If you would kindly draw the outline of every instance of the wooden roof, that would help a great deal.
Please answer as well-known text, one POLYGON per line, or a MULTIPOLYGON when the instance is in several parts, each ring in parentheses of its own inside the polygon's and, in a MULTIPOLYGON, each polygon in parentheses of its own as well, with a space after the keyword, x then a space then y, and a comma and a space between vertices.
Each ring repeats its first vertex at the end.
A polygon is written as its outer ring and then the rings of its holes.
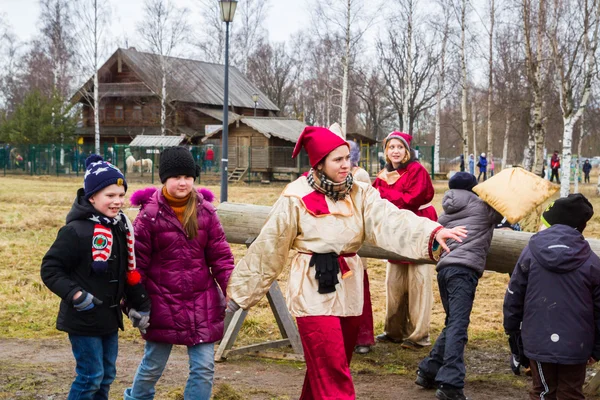
MULTIPOLYGON (((295 143, 306 126, 303 122, 292 118, 274 117, 251 117, 241 116, 239 121, 259 132, 268 138, 272 137, 272 136, 295 143)), ((212 137, 221 133, 222 129, 221 128, 205 136, 202 140, 204 141, 212 137)))
MULTIPOLYGON (((171 57, 164 57, 170 66, 169 77, 167 81, 167 88, 171 101, 186 102, 207 105, 223 106, 224 86, 224 65, 204 62, 190 59, 171 57)), ((112 95, 125 95, 129 93, 124 90, 135 88, 137 92, 143 92, 146 96, 149 88, 150 93, 157 94, 161 92, 160 56, 155 54, 138 51, 132 48, 128 49, 119 48, 99 70, 108 69, 120 60, 126 64, 143 82, 137 83, 131 87, 123 84, 108 84, 105 90, 112 95)), ((279 111, 278 107, 237 69, 230 66, 229 73, 229 100, 230 106, 253 109, 255 105, 252 99, 253 94, 258 94, 259 98, 256 108, 275 112, 279 111)), ((92 78, 83 87, 79 88, 71 100, 75 102, 80 101, 82 90, 90 90, 92 85, 92 78)))

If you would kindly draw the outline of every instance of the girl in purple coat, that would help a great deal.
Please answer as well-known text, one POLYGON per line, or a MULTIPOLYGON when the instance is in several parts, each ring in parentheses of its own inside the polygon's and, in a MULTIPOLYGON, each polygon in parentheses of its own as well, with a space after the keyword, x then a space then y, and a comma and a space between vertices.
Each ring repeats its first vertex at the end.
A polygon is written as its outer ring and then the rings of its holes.
POLYGON ((234 259, 214 207, 211 202, 215 196, 207 189, 195 190, 194 181, 197 176, 197 167, 191 153, 184 147, 166 148, 160 156, 159 176, 164 186, 160 190, 149 188, 134 193, 130 203, 142 206, 135 222, 136 255, 139 269, 152 302, 152 313, 147 331, 143 336, 146 342, 144 355, 136 373, 132 387, 125 390, 124 400, 148 400, 154 398, 155 385, 162 374, 174 344, 187 346, 190 370, 184 393, 184 399, 207 400, 211 397, 214 372, 214 343, 222 338, 225 312, 225 295, 229 278, 234 266, 234 259))

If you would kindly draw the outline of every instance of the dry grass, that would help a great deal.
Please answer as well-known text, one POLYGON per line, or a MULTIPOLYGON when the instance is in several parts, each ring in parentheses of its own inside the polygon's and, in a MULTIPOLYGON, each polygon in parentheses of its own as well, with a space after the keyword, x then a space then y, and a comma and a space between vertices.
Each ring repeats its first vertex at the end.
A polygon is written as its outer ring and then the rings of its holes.
MULTIPOLYGON (((1 177, 0 182, 0 305, 0 337, 45 338, 61 335, 55 328, 55 321, 59 300, 42 283, 39 273, 41 259, 55 238, 57 230, 62 226, 81 179, 32 178, 28 177, 19 178, 1 177)), ((490 272, 481 279, 477 293, 470 330, 471 345, 490 348, 506 345, 502 328, 502 301, 509 276, 490 272)), ((237 345, 245 344, 279 337, 277 326, 266 301, 264 300, 250 312, 248 321, 242 330, 237 345)), ((265 205, 273 204, 283 188, 283 183, 265 186, 232 185, 229 191, 229 201, 265 205)), ((372 294, 376 333, 382 331, 385 308, 385 263, 380 260, 369 259, 368 263, 372 294)), ((436 301, 433 312, 432 331, 435 336, 443 325, 444 313, 440 303, 436 284, 434 284, 436 301)), ((600 199, 595 194, 595 185, 580 186, 583 193, 590 198, 596 209, 600 211, 600 199)), ((600 237, 600 215, 596 215, 588 226, 586 233, 588 237, 600 237)), ((435 207, 441 212, 441 199, 447 183, 436 183, 435 207)), ((231 245, 237 261, 245 253, 245 246, 231 245)), ((139 337, 134 329, 127 329, 123 336, 130 339, 139 337)), ((387 367, 396 373, 406 372, 401 364, 387 367)), ((374 367, 367 362, 357 366, 367 371, 374 367)), ((285 273, 280 277, 281 286, 285 287, 287 277, 285 273)), ((144 186, 140 184, 132 184, 129 193, 144 186)), ((219 197, 219 187, 208 186, 214 193, 219 197)), ((129 217, 135 217, 135 210, 128 209, 129 217)), ((412 359, 406 359, 406 365, 410 365, 412 359)))

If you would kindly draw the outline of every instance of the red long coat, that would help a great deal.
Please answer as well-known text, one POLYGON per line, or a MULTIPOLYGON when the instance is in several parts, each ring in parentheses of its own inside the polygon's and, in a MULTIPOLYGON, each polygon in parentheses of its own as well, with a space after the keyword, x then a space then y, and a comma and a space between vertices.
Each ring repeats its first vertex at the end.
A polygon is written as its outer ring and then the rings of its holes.
POLYGON ((421 210, 420 207, 431 202, 434 196, 434 188, 429 174, 423 166, 416 161, 409 163, 406 167, 390 172, 384 169, 379 173, 373 185, 380 193, 381 197, 389 201, 401 209, 406 209, 412 211, 417 215, 437 221, 437 214, 435 209, 432 205, 421 210))

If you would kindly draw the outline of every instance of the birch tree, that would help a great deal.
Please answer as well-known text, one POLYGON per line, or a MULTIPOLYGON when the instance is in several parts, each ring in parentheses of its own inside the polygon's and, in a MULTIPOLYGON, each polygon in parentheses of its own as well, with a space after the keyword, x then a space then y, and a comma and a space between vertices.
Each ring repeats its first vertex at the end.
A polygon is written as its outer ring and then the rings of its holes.
POLYGON ((225 36, 219 3, 214 0, 198 0, 202 22, 198 29, 199 33, 199 37, 195 39, 194 44, 200 53, 198 57, 204 61, 213 63, 224 64, 225 36))
POLYGON ((231 42, 236 50, 230 54, 233 55, 232 59, 234 64, 245 74, 247 74, 250 55, 256 51, 267 38, 267 30, 264 28, 270 2, 267 0, 245 0, 239 2, 233 25, 231 42))
POLYGON ((138 27, 138 31, 146 48, 153 53, 159 56, 159 60, 158 70, 160 73, 161 88, 159 97, 161 102, 161 135, 166 135, 167 112, 168 100, 167 81, 171 72, 168 57, 175 56, 177 52, 187 40, 190 30, 187 19, 188 9, 176 7, 171 0, 145 0, 144 7, 144 18, 138 27))
POLYGON ((75 19, 79 28, 77 34, 79 67, 83 76, 86 81, 92 76, 92 84, 82 86, 80 93, 89 105, 93 113, 94 125, 95 150, 96 154, 100 154, 100 123, 99 112, 101 100, 99 86, 99 70, 101 61, 106 58, 108 49, 108 43, 107 30, 110 19, 110 3, 106 1, 90 0, 78 0, 75 4, 75 19))
POLYGON ((552 52, 552 59, 555 70, 555 82, 559 92, 563 121, 561 180, 560 196, 565 197, 569 195, 570 188, 573 128, 582 115, 585 109, 591 93, 592 78, 596 75, 596 64, 595 59, 598 40, 598 31, 600 23, 600 0, 585 0, 571 1, 553 0, 553 5, 551 26, 549 30, 550 44, 552 52))
POLYGON ((493 76, 493 57, 494 39, 495 11, 495 0, 489 0, 490 14, 490 24, 488 32, 489 44, 488 73, 488 91, 487 114, 487 149, 488 157, 493 151, 493 142, 492 119, 492 110, 494 89, 493 84, 494 83, 493 76))
POLYGON ((543 162, 545 134, 543 110, 543 64, 545 59, 544 46, 545 41, 544 37, 546 26, 546 0, 537 0, 537 15, 533 8, 535 0, 523 0, 521 4, 525 47, 525 60, 527 73, 527 77, 532 97, 530 128, 528 143, 528 149, 524 162, 525 167, 536 174, 541 175, 543 168, 543 162))
POLYGON ((341 112, 340 123, 342 130, 346 133, 348 116, 350 72, 352 68, 352 61, 363 36, 373 23, 378 10, 368 11, 366 0, 317 0, 312 3, 318 36, 330 35, 339 36, 343 41, 343 49, 339 58, 341 66, 341 89, 337 88, 340 95, 340 106, 341 112))
POLYGON ((468 163, 469 159, 469 145, 468 122, 468 111, 467 107, 468 99, 468 94, 467 87, 468 89, 467 71, 466 52, 467 6, 467 0, 462 0, 460 10, 461 47, 461 66, 462 88, 461 105, 462 127, 463 148, 463 152, 465 163, 468 163))
POLYGON ((434 173, 440 173, 440 151, 441 129, 441 124, 442 104, 445 86, 446 68, 446 52, 450 31, 450 21, 451 17, 450 10, 450 6, 443 0, 439 3, 442 9, 443 21, 443 26, 441 30, 441 40, 442 38, 439 62, 439 67, 437 73, 438 78, 437 83, 436 106, 435 136, 434 139, 434 173))

